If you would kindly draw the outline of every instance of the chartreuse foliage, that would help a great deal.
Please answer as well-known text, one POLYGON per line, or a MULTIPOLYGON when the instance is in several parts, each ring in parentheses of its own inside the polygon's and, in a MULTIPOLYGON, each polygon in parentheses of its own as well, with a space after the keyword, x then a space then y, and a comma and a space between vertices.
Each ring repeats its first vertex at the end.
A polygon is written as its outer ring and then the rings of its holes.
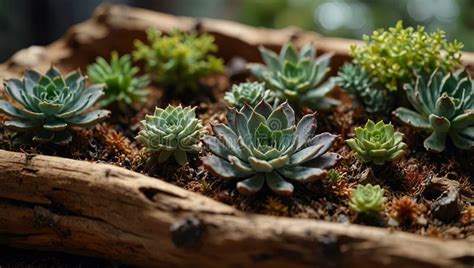
POLYGON ((407 96, 415 111, 402 107, 397 109, 393 114, 403 122, 415 128, 428 131, 431 135, 424 140, 424 147, 428 150, 434 152, 442 152, 445 148, 446 140, 449 136, 453 143, 457 148, 466 150, 474 148, 474 82, 470 77, 466 70, 454 74, 450 73, 444 76, 441 71, 435 70, 428 79, 418 75, 415 85, 409 84, 405 85, 407 96))
POLYGON ((384 197, 384 190, 378 185, 373 186, 370 184, 364 185, 358 185, 356 189, 352 190, 352 195, 349 203, 349 207, 356 212, 360 214, 365 214, 369 216, 375 216, 379 213, 384 210, 384 203, 386 202, 387 198, 384 197))
POLYGON ((139 133, 136 139, 142 143, 147 152, 158 154, 158 162, 162 163, 167 160, 172 154, 179 165, 184 165, 188 160, 187 153, 194 153, 199 151, 199 140, 206 131, 200 120, 196 118, 194 108, 168 105, 165 109, 156 108, 153 115, 147 115, 145 120, 141 121, 143 128, 139 133))
POLYGON ((70 73, 64 78, 56 68, 51 67, 44 76, 33 70, 27 70, 22 80, 14 79, 7 80, 5 84, 5 91, 17 104, 10 103, 5 100, 0 100, 0 111, 14 118, 4 124, 18 133, 14 141, 18 143, 43 142, 50 142, 58 144, 68 144, 72 139, 70 127, 86 127, 91 126, 107 118, 109 111, 101 110, 86 112, 103 94, 103 85, 94 85, 89 88, 84 87, 86 78, 77 71, 70 73))
POLYGON ((374 32, 371 36, 364 36, 364 45, 360 46, 352 46, 350 55, 354 58, 354 63, 361 66, 368 72, 370 76, 375 78, 387 88, 392 91, 396 90, 402 87, 404 83, 415 80, 414 71, 430 74, 437 68, 445 72, 450 71, 461 64, 461 55, 462 43, 456 41, 448 42, 445 37, 445 33, 441 30, 431 33, 425 32, 424 27, 419 26, 415 29, 411 27, 404 28, 400 20, 396 26, 387 30, 382 29, 374 32))
POLYGON ((326 96, 330 91, 334 89, 335 83, 332 79, 325 81, 326 76, 330 70, 329 66, 330 62, 331 54, 325 54, 315 59, 316 51, 313 45, 309 44, 304 47, 298 52, 292 43, 286 43, 281 50, 279 55, 268 49, 261 47, 260 52, 265 65, 259 64, 255 64, 251 65, 251 71, 260 81, 264 81, 274 92, 278 99, 286 100, 296 107, 301 107, 306 106, 312 109, 328 109, 339 104, 339 101, 326 96))
POLYGON ((136 49, 133 54, 135 60, 141 60, 145 61, 146 70, 152 74, 152 78, 159 84, 166 87, 171 88, 181 93, 185 90, 189 90, 196 91, 199 87, 199 80, 203 77, 212 74, 222 72, 224 68, 222 59, 217 58, 210 54, 217 51, 217 47, 214 43, 214 36, 207 34, 198 35, 194 33, 187 33, 176 30, 168 36, 164 36, 156 30, 150 29, 147 33, 149 45, 137 40, 135 44, 136 49))
POLYGON ((386 124, 382 121, 380 121, 376 124, 369 119, 364 128, 358 127, 355 128, 355 138, 346 140, 346 141, 350 148, 356 152, 356 157, 363 162, 373 162, 378 165, 381 165, 388 161, 396 160, 404 154, 407 146, 403 141, 403 134, 399 132, 395 132, 392 124, 386 124))
POLYGON ((116 103, 120 109, 125 110, 129 107, 138 102, 144 102, 147 94, 146 88, 149 83, 149 79, 147 75, 145 75, 138 77, 136 76, 139 71, 139 68, 132 65, 131 58, 128 54, 119 57, 117 52, 113 52, 111 56, 110 63, 101 57, 98 57, 95 64, 88 66, 88 75, 90 80, 94 83, 105 83, 105 96, 101 101, 101 106, 108 106, 113 103, 116 103))
POLYGON ((262 101, 253 108, 246 104, 240 110, 230 109, 227 116, 228 126, 223 124, 217 124, 213 126, 214 136, 206 136, 203 140, 212 154, 203 158, 204 166, 213 174, 222 179, 229 180, 233 179, 238 180, 237 189, 244 194, 253 194, 261 190, 265 182, 273 192, 284 195, 291 195, 295 186, 287 180, 298 182, 310 182, 327 176, 327 168, 333 166, 339 158, 337 154, 328 152, 334 141, 336 136, 329 133, 315 135, 316 121, 315 114, 306 115, 296 124, 294 111, 286 102, 273 109, 266 101, 262 101))
POLYGON ((271 91, 265 88, 265 83, 251 82, 247 82, 245 83, 241 83, 237 85, 233 85, 230 91, 225 93, 224 99, 231 107, 242 108, 245 103, 253 107, 259 102, 263 99, 264 101, 270 102, 274 99, 273 94, 271 91))
POLYGON ((393 103, 393 98, 386 90, 382 89, 380 84, 375 82, 376 79, 372 78, 360 65, 348 64, 344 64, 340 69, 338 73, 337 82, 340 87, 348 92, 350 96, 363 106, 366 112, 373 114, 386 114, 391 110, 393 103))

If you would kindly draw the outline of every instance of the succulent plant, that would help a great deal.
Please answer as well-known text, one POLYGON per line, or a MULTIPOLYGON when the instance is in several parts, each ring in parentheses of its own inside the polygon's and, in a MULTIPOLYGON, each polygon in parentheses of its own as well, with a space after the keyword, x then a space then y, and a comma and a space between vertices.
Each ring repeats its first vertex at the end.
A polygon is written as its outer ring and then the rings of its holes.
POLYGON ((393 97, 370 77, 368 73, 363 68, 358 65, 350 64, 345 64, 340 69, 338 73, 337 84, 343 89, 354 99, 364 106, 365 111, 371 114, 384 114, 389 112, 393 105, 393 97))
POLYGON ((105 83, 105 96, 101 102, 101 106, 108 106, 113 103, 116 103, 120 109, 125 110, 137 102, 144 102, 147 94, 146 88, 149 83, 149 79, 147 75, 136 77, 137 73, 139 72, 139 68, 132 66, 131 57, 127 54, 119 57, 117 52, 112 52, 111 58, 109 64, 103 57, 98 57, 95 64, 88 66, 88 75, 90 80, 94 83, 105 83))
POLYGON ((324 81, 327 75, 330 70, 329 65, 332 54, 325 54, 315 59, 316 51, 313 45, 309 44, 303 47, 299 53, 291 43, 286 43, 278 55, 272 51, 262 47, 260 49, 261 56, 266 65, 256 64, 251 64, 251 72, 255 75, 258 80, 263 81, 275 92, 276 97, 282 100, 287 100, 292 104, 298 107, 302 106, 306 106, 312 109, 328 109, 339 104, 340 102, 332 98, 326 96, 330 91, 334 89, 335 81, 331 79, 324 81))
POLYGON ((262 99, 268 102, 272 102, 274 98, 273 93, 265 88, 265 83, 251 82, 247 82, 245 83, 241 83, 237 85, 233 85, 231 90, 225 93, 224 99, 230 106, 238 108, 242 108, 245 103, 253 107, 261 101, 262 99))
POLYGON ((336 153, 327 152, 333 144, 336 136, 329 133, 315 135, 316 121, 315 114, 305 115, 296 125, 293 109, 285 102, 274 108, 263 100, 253 108, 246 104, 239 111, 234 108, 230 108, 227 115, 228 125, 220 124, 213 125, 214 136, 207 136, 202 140, 212 154, 202 158, 203 164, 211 173, 222 179, 229 180, 238 180, 237 189, 244 194, 253 194, 261 190, 265 182, 274 193, 285 195, 292 194, 294 187, 288 180, 299 182, 310 182, 327 176, 327 168, 335 165, 339 157, 336 153))
POLYGON ((355 45, 351 47, 351 55, 354 59, 354 63, 360 65, 368 72, 371 77, 375 78, 388 89, 394 91, 402 87, 404 83, 408 83, 415 79, 414 71, 431 74, 437 67, 444 71, 449 71, 457 66, 461 65, 461 55, 462 43, 456 41, 452 42, 448 42, 443 31, 439 30, 433 33, 429 33, 425 32, 424 27, 419 26, 416 30, 412 27, 404 28, 402 21, 399 21, 396 26, 385 30, 382 29, 374 32, 371 36, 363 36, 365 45, 359 46, 355 45))
POLYGON ((386 202, 387 198, 384 197, 384 190, 378 185, 374 185, 368 184, 366 185, 358 185, 357 188, 352 190, 352 195, 349 203, 349 207, 356 212, 360 214, 365 214, 371 216, 375 216, 379 213, 384 210, 384 203, 386 202))
POLYGON ((44 76, 33 70, 26 71, 23 80, 10 79, 5 82, 5 92, 19 104, 17 106, 4 100, 0 100, 0 111, 15 118, 5 122, 6 126, 17 132, 14 142, 24 144, 32 141, 41 142, 50 142, 58 144, 68 144, 72 138, 70 127, 84 127, 91 126, 105 119, 110 113, 106 110, 98 110, 86 112, 103 94, 103 85, 94 85, 86 90, 85 83, 86 78, 77 71, 70 73, 64 78, 56 68, 51 67, 44 76))
POLYGON ((147 33, 149 45, 137 40, 135 44, 136 49, 133 54, 135 60, 144 60, 146 69, 148 72, 152 73, 152 78, 161 85, 176 90, 178 94, 184 90, 191 90, 196 91, 199 87, 199 79, 205 76, 216 73, 222 72, 224 68, 222 59, 217 58, 210 54, 217 51, 217 47, 214 43, 214 36, 207 34, 198 35, 194 33, 187 33, 176 30, 172 32, 169 36, 164 36, 156 30, 150 29, 147 33))
POLYGON ((395 132, 392 124, 386 124, 382 121, 379 121, 376 125, 370 118, 363 128, 359 127, 355 128, 356 137, 345 141, 356 153, 356 157, 363 162, 373 162, 378 165, 381 165, 388 161, 396 160, 404 154, 407 146, 403 141, 403 134, 399 132, 395 132))
POLYGON ((418 75, 415 85, 407 84, 404 86, 409 101, 415 110, 414 111, 403 107, 398 108, 393 114, 403 122, 415 128, 429 132, 431 135, 424 140, 424 147, 428 150, 434 152, 442 152, 445 148, 446 138, 449 136, 456 147, 466 150, 474 148, 474 82, 470 77, 466 70, 454 74, 450 73, 444 76, 442 71, 435 70, 428 79, 418 75))
POLYGON ((143 144, 146 152, 158 154, 158 162, 162 163, 169 159, 172 154, 179 165, 184 165, 188 160, 187 153, 194 153, 199 151, 199 141, 206 131, 200 120, 196 118, 195 108, 169 105, 164 109, 156 108, 153 115, 147 115, 145 120, 141 121, 143 128, 135 138, 143 144))

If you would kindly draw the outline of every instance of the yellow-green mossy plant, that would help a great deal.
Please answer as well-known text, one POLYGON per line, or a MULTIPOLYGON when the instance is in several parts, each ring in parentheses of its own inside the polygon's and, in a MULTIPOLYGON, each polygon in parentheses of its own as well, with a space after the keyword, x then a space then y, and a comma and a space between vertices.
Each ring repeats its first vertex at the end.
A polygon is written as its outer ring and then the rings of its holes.
POLYGON ((151 29, 147 31, 148 42, 146 43, 139 40, 135 40, 135 51, 133 51, 133 56, 135 60, 143 60, 145 64, 145 69, 159 85, 175 91, 177 94, 185 92, 186 90, 196 92, 199 88, 201 78, 213 74, 223 72, 224 68, 223 60, 212 55, 218 50, 213 36, 205 33, 200 35, 193 33, 189 33, 176 30, 172 32, 167 37, 157 30, 151 29))
POLYGON ((404 28, 401 20, 394 27, 374 31, 372 35, 363 37, 364 44, 360 46, 354 45, 351 48, 351 55, 355 64, 361 66, 368 72, 370 76, 376 78, 378 82, 382 83, 388 90, 393 91, 400 89, 404 83, 410 82, 416 80, 414 71, 430 74, 437 68, 444 72, 448 72, 461 65, 461 51, 463 44, 455 40, 452 42, 447 42, 445 32, 440 30, 430 33, 425 32, 424 27, 420 26, 416 28, 410 27, 404 28))

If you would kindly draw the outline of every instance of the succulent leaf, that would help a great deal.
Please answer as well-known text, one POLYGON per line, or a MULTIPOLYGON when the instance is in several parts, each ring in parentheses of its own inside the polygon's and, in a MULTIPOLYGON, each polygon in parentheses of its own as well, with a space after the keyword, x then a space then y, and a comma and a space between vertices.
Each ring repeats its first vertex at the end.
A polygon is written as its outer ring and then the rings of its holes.
POLYGON ((354 128, 356 136, 354 138, 345 140, 349 147, 356 152, 356 157, 363 162, 373 162, 378 165, 382 165, 386 162, 395 160, 401 157, 404 153, 407 147, 407 146, 403 141, 403 133, 395 132, 393 127, 390 123, 385 125, 383 121, 379 121, 376 125, 373 121, 369 120, 363 128, 359 127, 354 128))
POLYGON ((416 128, 429 132, 430 136, 424 141, 424 146, 427 150, 439 153, 445 149, 446 138, 450 137, 454 145, 460 149, 467 150, 474 147, 474 137, 465 134, 466 129, 474 126, 474 82, 466 71, 449 74, 443 76, 443 72, 439 70, 435 70, 430 76, 427 82, 426 77, 418 76, 415 86, 408 84, 404 87, 408 98, 415 111, 402 107, 398 108, 393 115, 404 123, 416 128))
POLYGON ((358 185, 356 189, 352 190, 352 196, 349 203, 349 207, 356 212, 360 214, 365 214, 369 216, 377 216, 384 208, 384 203, 386 202, 387 198, 384 197, 384 190, 378 185, 373 186, 370 184, 364 185, 358 185))
POLYGON ((252 109, 246 104, 239 110, 230 107, 227 116, 228 126, 219 123, 213 127, 215 136, 207 136, 202 140, 212 154, 202 158, 204 166, 213 174, 222 179, 238 179, 237 188, 242 194, 252 194, 258 192, 263 186, 265 182, 272 191, 278 194, 287 195, 292 194, 294 186, 287 180, 299 182, 308 182, 323 178, 327 175, 326 169, 336 164, 339 157, 337 154, 328 152, 335 139, 335 135, 324 133, 315 136, 316 121, 315 114, 307 115, 296 125, 292 108, 285 102, 274 108, 263 100, 252 109))
POLYGON ((258 80, 263 81, 272 89, 276 97, 282 100, 286 100, 299 107, 306 106, 312 109, 329 109, 339 104, 340 101, 327 97, 327 94, 334 88, 335 84, 334 80, 323 81, 330 70, 329 65, 331 54, 326 54, 315 59, 316 52, 314 46, 310 44, 307 45, 298 52, 292 43, 286 43, 282 48, 279 55, 261 46, 260 51, 263 60, 266 65, 256 64, 252 64, 250 69, 253 74, 258 80))
POLYGON ((112 52, 110 63, 101 57, 97 58, 96 63, 88 66, 88 75, 90 80, 94 83, 101 83, 105 84, 105 96, 101 102, 102 107, 108 106, 114 103, 117 104, 120 109, 125 110, 133 104, 139 102, 144 102, 147 94, 146 88, 149 83, 149 79, 147 75, 145 75, 138 77, 139 68, 132 66, 131 56, 127 54, 120 57, 117 52, 112 52))
POLYGON ((13 78, 5 82, 5 92, 20 105, 16 106, 4 100, 0 100, 0 111, 16 119, 5 122, 6 126, 18 132, 15 141, 22 143, 29 143, 33 141, 57 143, 63 145, 71 141, 70 127, 75 126, 84 127, 93 125, 106 119, 110 111, 102 110, 84 112, 94 105, 103 94, 103 87, 99 85, 93 85, 87 90, 84 83, 85 78, 78 71, 68 74, 65 79, 56 68, 51 67, 44 76, 33 70, 26 71, 22 81, 13 78))
MULTIPOLYGON (((143 128, 139 133, 136 139, 142 143, 146 151, 150 153, 158 154, 158 162, 165 162, 172 154, 178 164, 183 165, 188 161, 187 153, 196 153, 199 149, 198 145, 200 139, 206 131, 200 120, 196 118, 194 108, 168 105, 165 109, 156 108, 153 115, 147 115, 145 120, 141 121, 143 128)), ((212 139, 208 139, 212 147, 217 152, 225 154, 226 149, 213 141, 212 139)), ((223 127, 221 131, 226 131, 223 127)))

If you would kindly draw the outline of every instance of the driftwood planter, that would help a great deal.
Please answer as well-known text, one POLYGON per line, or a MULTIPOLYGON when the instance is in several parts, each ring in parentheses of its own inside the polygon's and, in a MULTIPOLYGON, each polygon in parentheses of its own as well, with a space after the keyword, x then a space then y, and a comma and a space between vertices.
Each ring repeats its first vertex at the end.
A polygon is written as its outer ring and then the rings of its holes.
MULTIPOLYGON (((470 267, 474 264, 474 242, 466 240, 441 240, 385 229, 312 220, 275 217, 243 213, 231 207, 156 179, 110 165, 45 156, 25 154, 0 150, 0 240, 13 247, 69 252, 81 255, 96 256, 113 259, 132 265, 149 266, 249 267, 258 265, 262 267, 328 267, 332 266, 375 267, 470 267)), ((155 27, 165 32, 175 28, 212 32, 216 37, 220 55, 227 60, 236 55, 251 61, 259 60, 257 46, 262 45, 277 48, 290 38, 298 44, 312 41, 320 50, 336 52, 336 57, 332 64, 339 65, 346 59, 350 41, 336 38, 324 38, 316 34, 292 28, 280 30, 258 29, 230 22, 183 18, 120 6, 101 6, 92 19, 74 27, 61 39, 46 47, 34 47, 20 51, 0 67, 0 78, 19 77, 26 68, 33 67, 43 71, 53 63, 66 70, 85 65, 96 57, 108 55, 112 49, 124 52, 131 51, 134 38, 144 38, 145 28, 155 27)), ((464 62, 474 64, 474 55, 465 53, 464 62)))

